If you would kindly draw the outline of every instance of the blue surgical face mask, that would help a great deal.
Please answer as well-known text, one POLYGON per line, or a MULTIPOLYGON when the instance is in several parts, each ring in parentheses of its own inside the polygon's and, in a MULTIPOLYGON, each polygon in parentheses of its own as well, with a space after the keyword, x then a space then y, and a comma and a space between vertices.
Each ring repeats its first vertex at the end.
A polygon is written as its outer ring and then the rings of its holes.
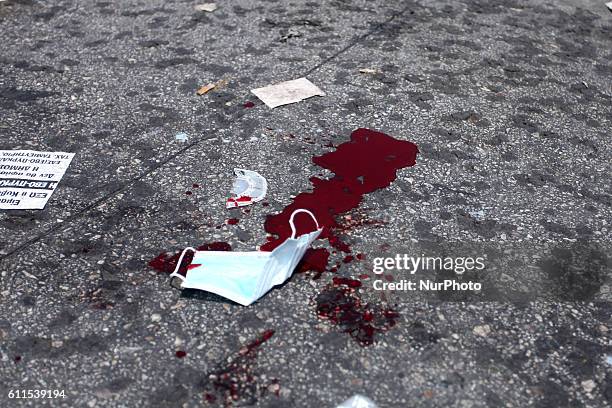
POLYGON ((271 252, 252 251, 248 252, 204 251, 198 251, 190 247, 185 249, 180 257, 175 270, 170 276, 180 278, 182 282, 181 287, 208 291, 224 297, 246 306, 254 302, 270 290, 273 286, 281 284, 289 278, 306 251, 322 231, 315 217, 309 210, 299 209, 292 213, 289 221, 292 231, 292 236, 271 252), (312 217, 318 227, 316 231, 296 237, 296 230, 293 220, 297 213, 307 213, 312 217), (195 252, 185 278, 179 274, 178 270, 187 251, 195 252))

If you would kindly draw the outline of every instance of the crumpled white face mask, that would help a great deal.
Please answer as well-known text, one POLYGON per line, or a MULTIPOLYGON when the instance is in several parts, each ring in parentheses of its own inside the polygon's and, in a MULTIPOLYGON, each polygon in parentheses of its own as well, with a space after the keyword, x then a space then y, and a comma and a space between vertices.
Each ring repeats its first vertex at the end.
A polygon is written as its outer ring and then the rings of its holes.
POLYGON ((245 306, 252 304, 270 290, 273 286, 281 284, 289 278, 306 251, 322 231, 315 217, 309 210, 299 209, 293 212, 289 221, 292 231, 292 236, 271 252, 254 251, 248 252, 204 251, 198 251, 190 247, 184 249, 178 261, 176 269, 170 276, 177 277, 182 280, 181 287, 208 291, 222 296, 245 306), (317 226, 317 230, 300 236, 296 238, 296 230, 293 220, 297 213, 305 213, 311 215, 317 226), (187 250, 195 253, 185 277, 177 273, 187 250))
POLYGON ((227 199, 226 208, 232 208, 249 205, 262 200, 265 196, 267 191, 267 182, 265 178, 255 171, 235 168, 234 171, 236 175, 231 191, 233 196, 227 199))

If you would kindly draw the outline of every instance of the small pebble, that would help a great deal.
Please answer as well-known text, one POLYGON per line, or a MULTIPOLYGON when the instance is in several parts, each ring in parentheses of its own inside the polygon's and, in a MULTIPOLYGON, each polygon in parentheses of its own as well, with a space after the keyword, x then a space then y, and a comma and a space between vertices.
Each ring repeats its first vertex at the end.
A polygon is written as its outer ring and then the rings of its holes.
POLYGON ((489 325, 478 325, 480 326, 475 326, 473 329, 473 333, 477 335, 482 337, 486 337, 491 333, 491 329, 489 325))

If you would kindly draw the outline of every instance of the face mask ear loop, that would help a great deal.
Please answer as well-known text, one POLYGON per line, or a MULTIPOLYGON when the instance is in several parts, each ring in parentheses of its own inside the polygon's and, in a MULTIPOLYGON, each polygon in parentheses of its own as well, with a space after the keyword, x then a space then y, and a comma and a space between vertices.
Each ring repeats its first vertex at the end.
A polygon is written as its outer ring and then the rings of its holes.
POLYGON ((294 218, 296 214, 301 213, 306 213, 310 215, 315 222, 316 226, 317 226, 317 230, 321 228, 320 227, 316 218, 313 213, 308 210, 304 209, 296 209, 292 214, 289 220, 292 232, 291 239, 295 239, 297 231, 296 230, 294 223, 294 218))
POLYGON ((170 278, 177 277, 183 281, 185 280, 185 277, 178 273, 178 271, 180 268, 184 256, 187 251, 191 251, 196 252, 196 249, 192 247, 186 247, 182 252, 178 260, 176 267, 174 271, 170 276, 170 278))

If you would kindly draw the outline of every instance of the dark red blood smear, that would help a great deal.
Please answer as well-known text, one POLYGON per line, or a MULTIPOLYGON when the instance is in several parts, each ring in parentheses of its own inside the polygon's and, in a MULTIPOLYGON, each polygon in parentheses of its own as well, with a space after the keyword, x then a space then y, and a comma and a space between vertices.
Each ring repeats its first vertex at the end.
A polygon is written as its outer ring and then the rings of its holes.
POLYGON ((364 280, 366 280, 370 278, 371 277, 367 274, 361 274, 357 277, 359 277, 359 279, 364 280))
POLYGON ((199 184, 194 183, 192 186, 194 188, 199 188, 200 187, 199 184))
POLYGON ((227 222, 228 225, 234 225, 238 224, 239 220, 236 218, 230 218, 232 219, 228 219, 227 222))
POLYGON ((175 354, 177 358, 183 358, 185 357, 187 353, 185 351, 179 350, 175 352, 175 354))
POLYGON ((353 261, 354 259, 354 257, 350 255, 348 255, 343 259, 343 263, 349 263, 353 261))
POLYGON ((273 330, 267 330, 263 332, 261 336, 241 349, 239 354, 248 354, 252 352, 260 346, 267 341, 274 335, 275 331, 273 330))
POLYGON ((333 324, 339 326, 362 346, 374 344, 375 334, 385 332, 395 325, 399 316, 394 310, 378 305, 372 305, 363 302, 357 292, 357 288, 361 286, 361 282, 346 278, 333 278, 333 284, 324 289, 316 298, 318 316, 329 321, 333 324), (355 282, 359 282, 358 286, 355 282))
POLYGON ((325 271, 328 264, 330 254, 328 250, 324 248, 319 248, 315 249, 309 248, 306 252, 300 263, 297 268, 297 271, 304 273, 310 271, 315 271, 317 277, 325 271))
POLYGON ((366 259, 365 258, 365 255, 361 253, 357 254, 356 253, 356 258, 361 261, 362 260, 366 259))
MULTIPOLYGON (((259 347, 273 336, 274 330, 266 330, 255 340, 241 348, 238 354, 230 360, 228 364, 217 369, 208 376, 209 385, 207 391, 204 395, 204 400, 209 403, 217 402, 222 403, 226 406, 230 406, 237 401, 242 400, 248 405, 252 405, 256 402, 257 398, 264 394, 268 388, 269 384, 258 384, 258 375, 254 372, 253 368, 259 347)), ((278 380, 272 379, 271 384, 277 384, 278 380)))
POLYGON ((251 108, 255 106, 254 102, 248 101, 242 105, 244 106, 242 107, 247 108, 251 108))
POLYGON ((185 194, 188 195, 192 195, 192 192, 190 191, 186 191, 185 194))
POLYGON ((15 363, 19 363, 21 361, 22 357, 18 355, 16 356, 14 356, 14 361, 15 363))
MULTIPOLYGON (((351 135, 351 140, 340 145, 333 151, 312 159, 314 163, 335 173, 332 178, 324 180, 316 177, 310 179, 313 186, 312 192, 303 192, 297 195, 291 204, 284 208, 281 213, 268 217, 264 225, 265 229, 271 236, 260 250, 271 251, 291 236, 289 219, 294 210, 302 208, 307 209, 314 213, 320 226, 324 228, 319 238, 328 239, 331 246, 344 252, 350 252, 350 247, 334 234, 339 227, 335 217, 357 207, 363 199, 363 195, 388 186, 395 180, 397 170, 415 164, 418 151, 417 146, 411 142, 398 140, 386 134, 362 128, 354 131, 351 135)), ((313 222, 307 214, 300 214, 294 218, 299 236, 314 229, 313 222)))
POLYGON ((347 286, 351 288, 357 288, 362 286, 361 282, 358 280, 342 277, 334 277, 332 281, 334 286, 346 285, 347 286))
MULTIPOLYGON (((148 262, 148 266, 159 272, 168 273, 172 273, 175 269, 182 250, 173 254, 169 254, 165 252, 162 253, 148 262)), ((232 249, 228 243, 224 242, 213 242, 204 244, 196 248, 199 251, 231 251, 232 249)), ((193 259, 193 252, 189 251, 185 255, 178 273, 185 276, 192 259, 193 259)))
POLYGON ((188 264, 187 270, 189 270, 194 269, 201 266, 201 264, 190 264, 189 266, 188 264))

